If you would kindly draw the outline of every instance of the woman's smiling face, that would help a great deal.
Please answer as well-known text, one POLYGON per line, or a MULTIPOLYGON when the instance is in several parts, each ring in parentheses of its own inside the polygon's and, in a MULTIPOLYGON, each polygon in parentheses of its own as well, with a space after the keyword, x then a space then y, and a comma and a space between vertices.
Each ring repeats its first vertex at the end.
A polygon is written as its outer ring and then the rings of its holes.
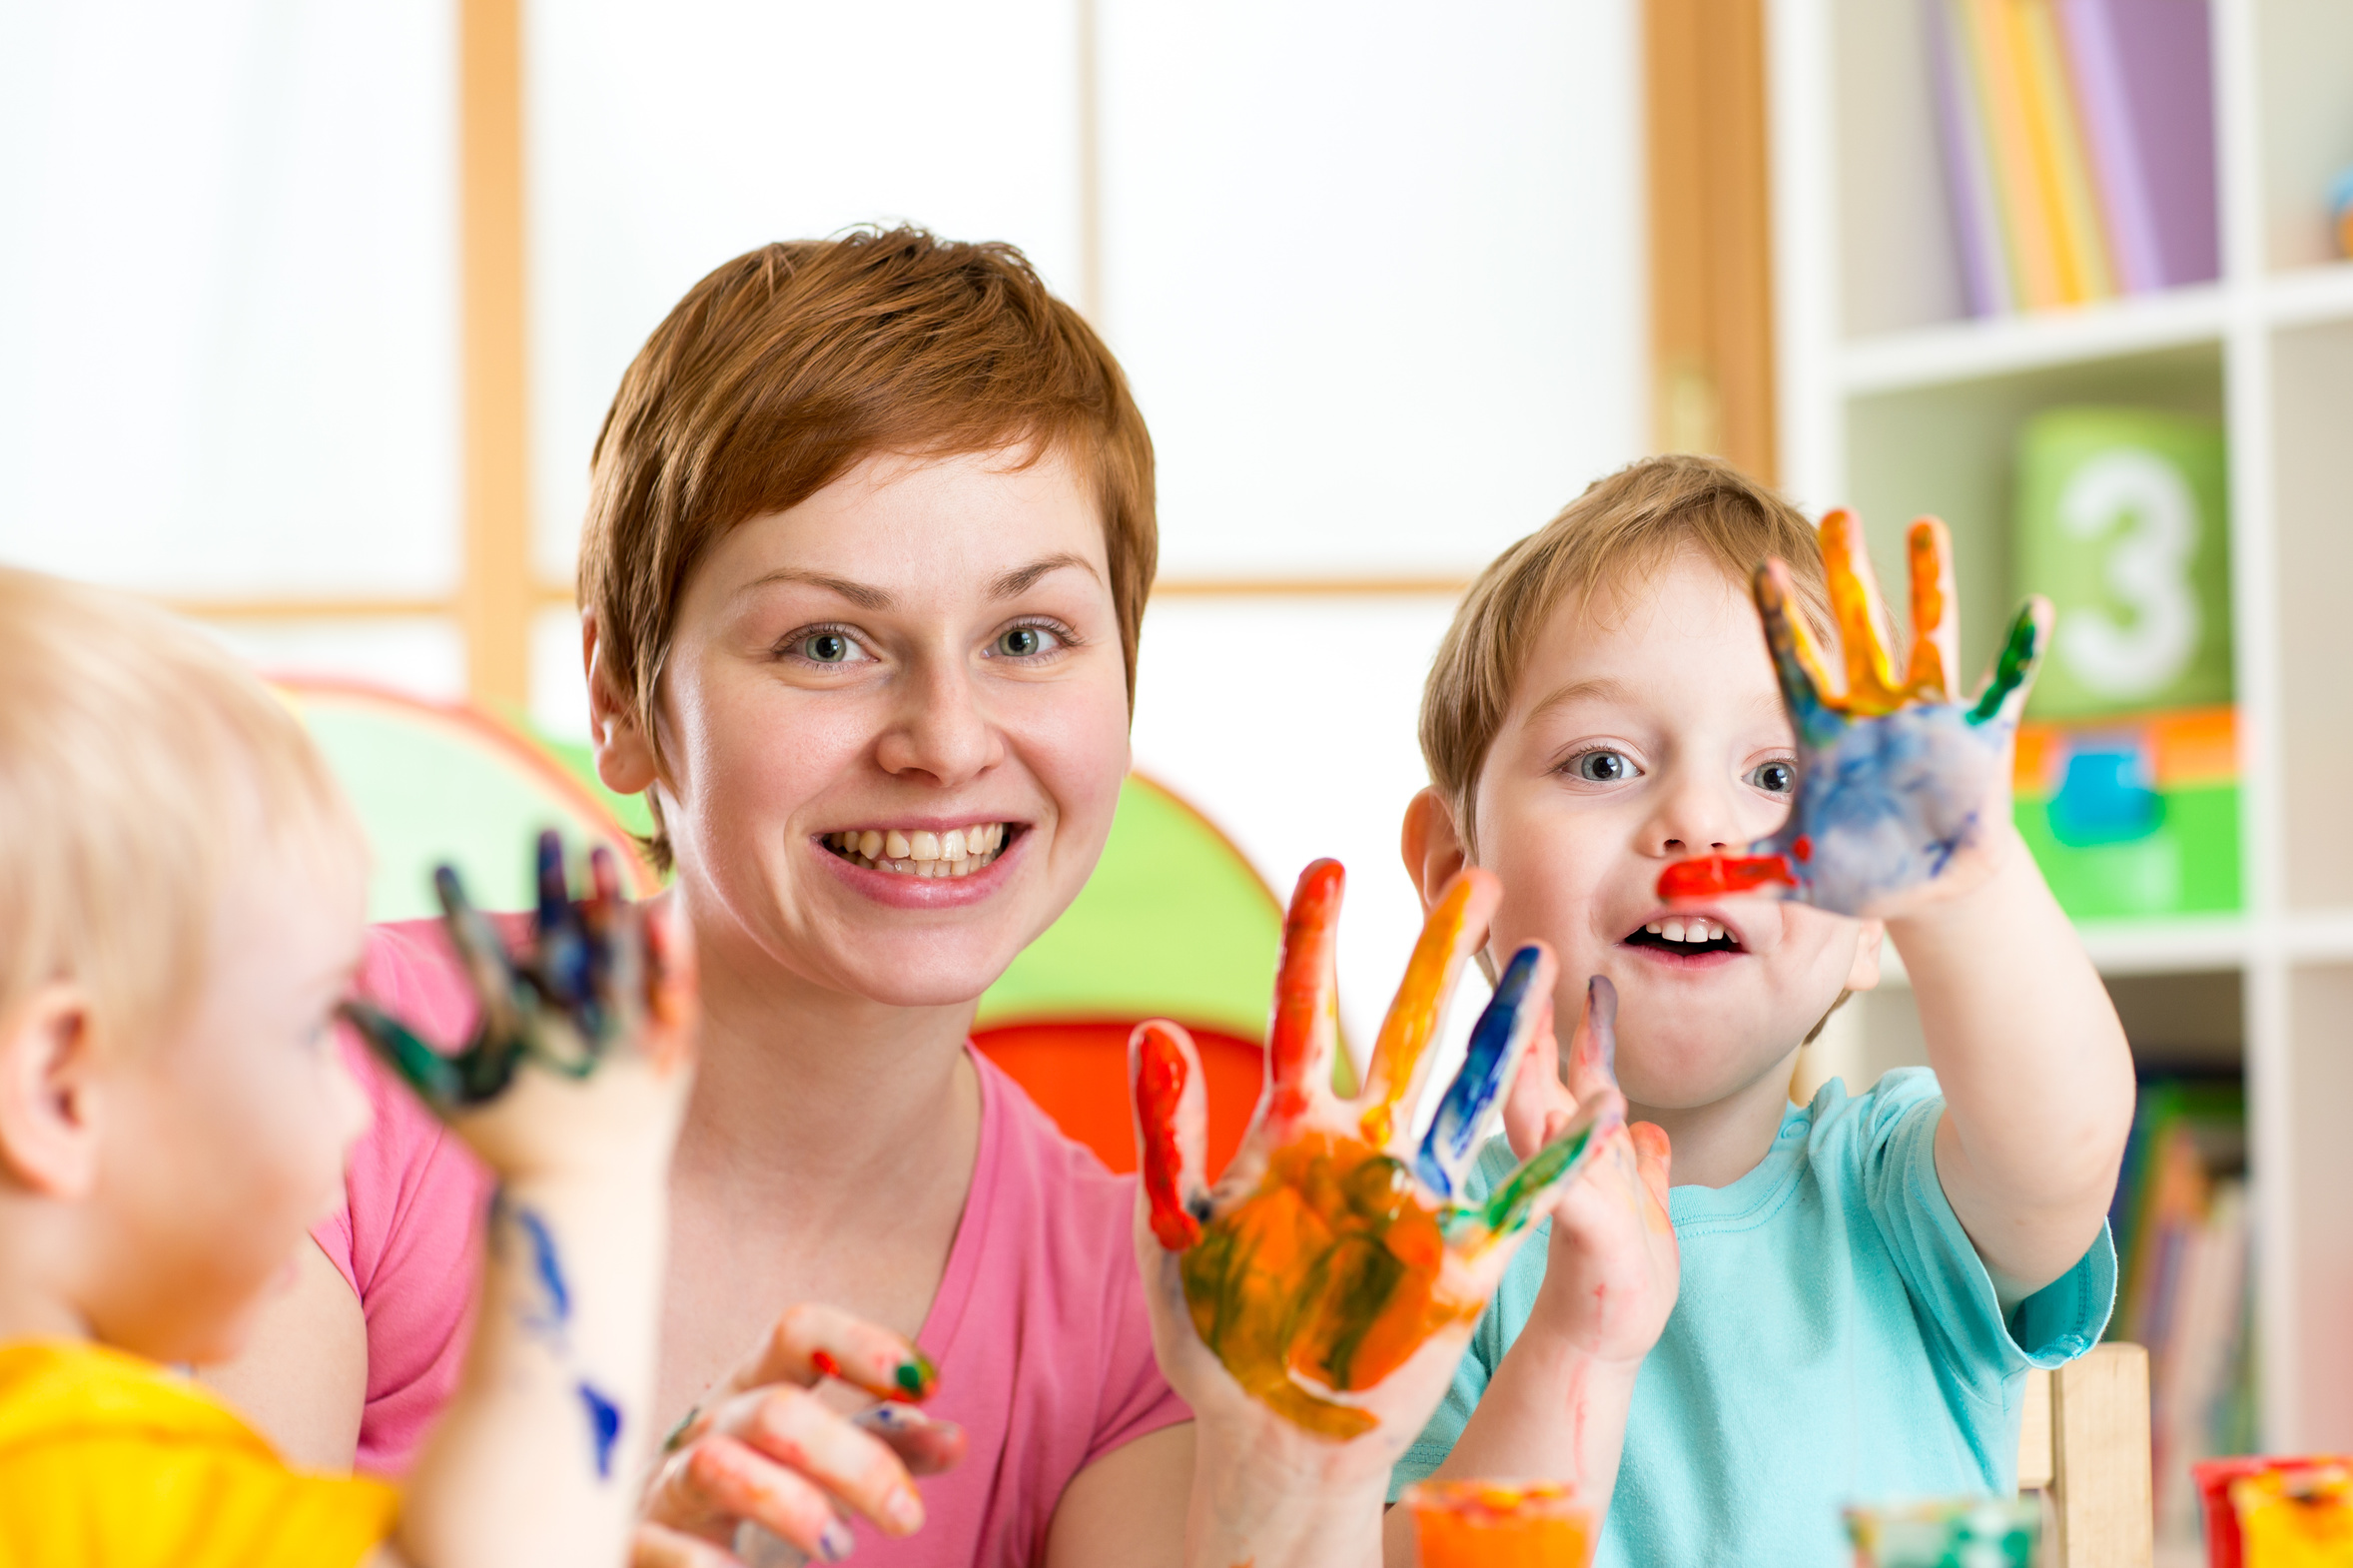
MULTIPOLYGON (((873 456, 795 507, 749 520, 726 533, 690 573, 658 694, 663 779, 656 785, 685 903, 713 960, 741 941, 813 986, 899 1007, 947 1006, 974 1000, 1075 898, 1103 850, 1129 759, 1127 678, 1099 504, 1076 470, 1055 451, 1023 467, 1021 451, 939 457, 873 456)), ((634 728, 599 697, 600 761, 616 789, 652 777, 634 728)))

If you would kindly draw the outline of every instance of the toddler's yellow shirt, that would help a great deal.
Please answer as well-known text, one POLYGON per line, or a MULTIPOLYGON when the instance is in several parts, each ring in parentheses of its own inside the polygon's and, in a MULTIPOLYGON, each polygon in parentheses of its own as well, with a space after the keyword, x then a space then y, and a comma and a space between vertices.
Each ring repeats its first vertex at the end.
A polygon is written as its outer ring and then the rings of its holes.
POLYGON ((65 1341, 0 1344, 0 1568, 211 1568, 250 1564, 250 1568, 350 1568, 388 1535, 396 1512, 397 1492, 380 1481, 299 1474, 284 1464, 269 1443, 209 1392, 152 1362, 109 1348, 65 1341))

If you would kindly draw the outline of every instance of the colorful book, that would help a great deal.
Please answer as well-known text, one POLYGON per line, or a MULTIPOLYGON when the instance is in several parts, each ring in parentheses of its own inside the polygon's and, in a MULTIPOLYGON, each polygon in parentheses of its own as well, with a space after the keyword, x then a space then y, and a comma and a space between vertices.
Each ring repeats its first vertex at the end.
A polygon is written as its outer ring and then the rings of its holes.
POLYGON ((2219 273, 2210 23, 2207 0, 2055 0, 2092 175, 2120 288, 2135 293, 2213 280, 2219 273))
POLYGON ((2030 123, 2012 0, 1957 0, 1966 20, 1972 68, 1982 96, 1995 176, 2020 306, 2028 310, 2045 310, 2069 303, 2061 279, 2049 204, 2044 199, 2030 123))
POLYGON ((2072 303, 2112 299, 2116 289, 2051 0, 2013 0, 2017 41, 2021 51, 2020 72, 2026 85, 2030 129, 2035 137, 2037 166, 2056 241, 2062 284, 2072 303))
POLYGON ((1957 0, 1924 0, 1925 23, 1933 54, 1941 138, 1957 236, 1961 246, 1963 280, 1971 315, 1985 317, 2006 314, 2015 309, 2016 294, 1979 91, 1971 66, 1965 19, 1956 14, 1957 0))

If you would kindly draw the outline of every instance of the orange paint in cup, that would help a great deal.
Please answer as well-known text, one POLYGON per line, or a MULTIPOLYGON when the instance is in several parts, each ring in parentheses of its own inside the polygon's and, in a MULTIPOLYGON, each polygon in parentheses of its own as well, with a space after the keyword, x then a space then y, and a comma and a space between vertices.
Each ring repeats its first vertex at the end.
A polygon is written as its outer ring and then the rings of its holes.
POLYGON ((1595 1538, 1589 1513, 1574 1502, 1573 1489, 1564 1483, 1479 1480, 1425 1481, 1408 1489, 1401 1499, 1414 1515, 1420 1568, 1587 1568, 1595 1538))

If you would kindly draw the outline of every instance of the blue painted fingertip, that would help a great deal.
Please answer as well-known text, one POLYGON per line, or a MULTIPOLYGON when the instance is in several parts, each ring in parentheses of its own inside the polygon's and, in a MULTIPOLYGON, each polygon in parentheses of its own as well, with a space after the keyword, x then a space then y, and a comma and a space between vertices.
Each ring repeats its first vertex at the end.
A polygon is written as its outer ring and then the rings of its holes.
POLYGON ((1540 950, 1533 945, 1519 948, 1506 967, 1489 1004, 1475 1026, 1462 1065, 1440 1105, 1415 1160, 1415 1173, 1434 1192, 1452 1198, 1460 1173, 1468 1161, 1479 1128, 1515 1065, 1514 1043, 1525 1038, 1517 1030, 1540 959, 1540 950))
POLYGON ((1615 1056, 1616 1046, 1614 1028, 1618 1002, 1613 983, 1605 976, 1595 975, 1588 980, 1587 1023, 1596 1042, 1603 1066, 1611 1081, 1615 1083, 1615 1056))

